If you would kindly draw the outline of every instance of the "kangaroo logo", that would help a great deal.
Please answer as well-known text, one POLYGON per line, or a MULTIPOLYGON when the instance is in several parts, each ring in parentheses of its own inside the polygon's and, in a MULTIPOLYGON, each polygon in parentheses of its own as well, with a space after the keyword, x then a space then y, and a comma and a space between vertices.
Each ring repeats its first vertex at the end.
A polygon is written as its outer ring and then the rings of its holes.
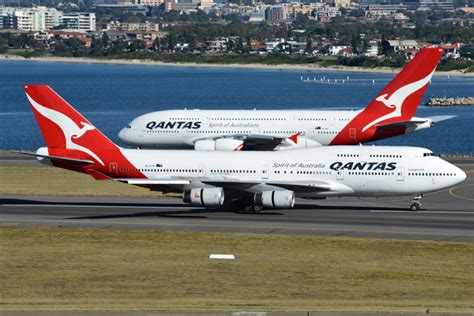
POLYGON ((83 126, 80 127, 72 120, 67 116, 62 113, 48 108, 38 103, 34 100, 27 94, 28 99, 34 108, 43 116, 47 118, 51 121, 58 125, 62 131, 65 137, 66 143, 66 148, 80 151, 86 153, 94 158, 101 164, 105 166, 102 160, 94 153, 89 149, 79 145, 73 142, 72 139, 79 139, 87 132, 96 128, 90 124, 83 122, 79 122, 83 126))
POLYGON ((369 128, 380 122, 388 119, 402 116, 402 107, 407 97, 408 97, 426 85, 430 81, 435 69, 431 73, 424 78, 415 82, 403 86, 390 95, 387 99, 388 94, 384 94, 377 97, 375 100, 384 104, 388 108, 394 109, 395 110, 385 115, 378 118, 365 126, 362 130, 362 133, 369 128))

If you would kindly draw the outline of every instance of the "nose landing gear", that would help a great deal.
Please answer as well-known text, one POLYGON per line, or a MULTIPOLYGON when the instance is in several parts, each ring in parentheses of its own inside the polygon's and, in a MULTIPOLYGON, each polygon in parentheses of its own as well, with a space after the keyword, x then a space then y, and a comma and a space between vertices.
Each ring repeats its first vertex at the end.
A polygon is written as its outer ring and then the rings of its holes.
POLYGON ((414 197, 412 201, 411 200, 410 210, 413 211, 418 211, 422 206, 421 200, 423 197, 423 195, 421 194, 419 195, 414 197))

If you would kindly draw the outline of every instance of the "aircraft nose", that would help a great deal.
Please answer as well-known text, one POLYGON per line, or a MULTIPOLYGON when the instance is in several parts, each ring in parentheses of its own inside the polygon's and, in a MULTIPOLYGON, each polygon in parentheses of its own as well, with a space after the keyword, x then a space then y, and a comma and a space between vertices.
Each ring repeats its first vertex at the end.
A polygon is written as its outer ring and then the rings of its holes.
POLYGON ((130 129, 128 128, 124 128, 119 132, 118 137, 122 143, 123 142, 125 144, 129 144, 130 142, 130 129))
POLYGON ((456 166, 453 167, 455 168, 454 170, 456 177, 457 183, 461 183, 462 182, 467 178, 467 174, 461 169, 456 166))

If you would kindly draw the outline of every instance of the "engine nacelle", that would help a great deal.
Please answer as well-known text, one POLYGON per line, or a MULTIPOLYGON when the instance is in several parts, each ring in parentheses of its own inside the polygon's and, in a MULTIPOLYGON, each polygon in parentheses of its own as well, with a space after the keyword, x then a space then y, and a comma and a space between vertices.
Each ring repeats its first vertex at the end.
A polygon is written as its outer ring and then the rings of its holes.
POLYGON ((194 149, 197 151, 215 151, 215 141, 213 140, 197 140, 194 145, 194 149))
POLYGON ((195 142, 194 149, 198 151, 235 151, 242 150, 245 141, 229 138, 220 138, 215 140, 199 140, 195 142))
POLYGON ((183 201, 190 204, 194 205, 210 207, 217 206, 222 206, 224 202, 224 188, 194 188, 190 190, 184 191, 183 196, 183 201))
POLYGON ((215 145, 215 150, 218 151, 238 151, 242 150, 244 145, 244 141, 242 140, 235 139, 229 138, 220 138, 222 139, 217 139, 215 145))
POLYGON ((265 191, 254 195, 254 201, 255 205, 260 205, 266 208, 293 208, 295 203, 295 195, 293 191, 287 190, 280 190, 276 191, 265 191))
POLYGON ((281 142, 276 148, 275 146, 275 150, 283 150, 301 148, 305 148, 320 147, 321 145, 320 143, 308 138, 300 136, 298 136, 297 141, 297 143, 290 139, 286 139, 281 142))

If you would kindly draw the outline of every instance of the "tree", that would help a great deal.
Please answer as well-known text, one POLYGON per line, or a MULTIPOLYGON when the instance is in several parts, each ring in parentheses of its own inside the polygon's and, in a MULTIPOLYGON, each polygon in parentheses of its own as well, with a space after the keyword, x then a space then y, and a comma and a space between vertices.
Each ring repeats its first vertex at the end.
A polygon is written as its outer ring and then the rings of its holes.
POLYGON ((358 52, 358 48, 360 40, 360 38, 355 34, 353 34, 351 38, 351 44, 353 53, 357 53, 358 52))
POLYGON ((161 44, 159 36, 158 38, 157 36, 153 42, 153 46, 156 51, 160 51, 161 48, 161 44))
POLYGON ((251 40, 250 36, 247 36, 246 38, 247 52, 250 52, 252 49, 251 40))
POLYGON ((236 48, 236 49, 238 53, 243 53, 243 41, 241 36, 240 35, 237 43, 236 48))
POLYGON ((109 45, 109 37, 106 32, 103 32, 102 39, 102 43, 103 47, 107 48, 109 45))
POLYGON ((313 45, 312 40, 310 36, 307 37, 306 46, 306 52, 308 53, 312 53, 313 49, 313 45))
POLYGON ((4 38, 0 36, 0 54, 3 54, 7 52, 8 51, 8 47, 7 42, 4 38))
POLYGON ((167 38, 168 50, 173 51, 175 47, 176 43, 175 45, 175 39, 173 33, 169 33, 167 38))

